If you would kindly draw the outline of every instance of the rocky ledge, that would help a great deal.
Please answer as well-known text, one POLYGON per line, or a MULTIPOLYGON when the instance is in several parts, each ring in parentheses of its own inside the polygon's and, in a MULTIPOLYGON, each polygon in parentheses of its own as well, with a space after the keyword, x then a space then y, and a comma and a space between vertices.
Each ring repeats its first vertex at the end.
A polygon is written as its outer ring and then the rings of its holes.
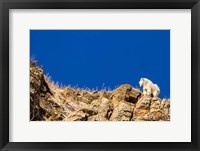
POLYGON ((45 75, 42 68, 34 64, 31 64, 30 69, 30 120, 33 121, 170 121, 170 99, 163 99, 156 97, 152 97, 144 95, 142 93, 139 89, 135 88, 128 84, 122 85, 112 91, 93 91, 83 90, 79 88, 75 89, 70 87, 61 88, 52 83, 45 75))

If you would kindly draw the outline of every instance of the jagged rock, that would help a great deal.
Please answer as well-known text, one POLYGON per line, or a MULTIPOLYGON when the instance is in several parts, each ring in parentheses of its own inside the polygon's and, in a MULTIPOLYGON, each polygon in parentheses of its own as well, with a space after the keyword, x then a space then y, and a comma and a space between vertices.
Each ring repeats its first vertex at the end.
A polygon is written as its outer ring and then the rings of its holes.
POLYGON ((138 99, 140 97, 141 93, 138 89, 132 88, 131 85, 127 84, 123 84, 125 85, 122 85, 116 89, 112 92, 111 99, 113 99, 113 102, 117 102, 116 103, 121 101, 123 100, 129 102, 135 103, 138 99))
POLYGON ((85 102, 89 104, 92 102, 92 101, 99 98, 99 95, 95 93, 96 94, 93 94, 89 92, 85 94, 84 94, 82 98, 83 98, 88 101, 85 102))
POLYGON ((139 89, 133 88, 132 87, 131 91, 127 92, 128 102, 135 103, 136 103, 141 95, 141 91, 140 93, 139 89))
POLYGON ((73 95, 75 91, 73 88, 67 87, 63 89, 62 94, 65 96, 73 96, 73 95))
POLYGON ((170 100, 165 99, 164 98, 161 102, 162 117, 161 119, 165 121, 169 121, 170 119, 170 100))
POLYGON ((43 80, 44 73, 42 69, 36 66, 31 66, 30 69, 30 112, 31 110, 30 116, 30 120, 44 120, 43 116, 40 115, 40 114, 42 111, 41 107, 39 106, 40 94, 40 89, 43 84, 44 78, 43 80))
POLYGON ((160 98, 147 96, 145 95, 140 98, 136 104, 136 107, 134 111, 134 116, 133 120, 139 120, 152 121, 165 120, 169 120, 170 116, 169 115, 169 101, 165 100, 161 100, 160 98))
POLYGON ((144 95, 136 102, 136 106, 134 111, 133 118, 135 120, 147 120, 147 115, 150 111, 151 97, 144 95))
POLYGON ((98 113, 96 112, 92 109, 86 106, 82 108, 77 110, 77 111, 71 113, 63 120, 66 121, 87 121, 89 116, 92 116, 98 113))
POLYGON ((41 86, 43 83, 44 78, 43 80, 44 73, 43 70, 41 68, 34 66, 35 67, 30 67, 30 95, 34 100, 34 96, 35 97, 37 93, 39 93, 41 86))
POLYGON ((87 121, 98 121, 96 120, 97 116, 98 115, 93 115, 88 117, 87 116, 87 121))
POLYGON ((44 74, 43 70, 40 67, 36 66, 31 66, 30 69, 30 104, 31 102, 30 108, 31 112, 30 117, 31 120, 51 120, 51 119, 55 120, 59 120, 63 118, 64 118, 64 113, 62 113, 64 109, 59 103, 60 99, 56 98, 55 96, 56 96, 54 92, 49 88, 48 81, 44 74))
POLYGON ((150 113, 148 115, 148 120, 150 120, 157 121, 161 119, 162 112, 160 107, 161 103, 161 100, 159 98, 155 97, 154 96, 151 100, 150 109, 150 113))
POLYGON ((115 107, 114 105, 114 109, 112 114, 110 118, 111 121, 130 121, 133 115, 134 106, 135 105, 128 102, 120 101, 115 107))
POLYGON ((110 116, 111 108, 110 101, 106 98, 102 98, 101 103, 98 108, 98 112, 97 116, 95 120, 100 121, 105 121, 109 120, 110 116))

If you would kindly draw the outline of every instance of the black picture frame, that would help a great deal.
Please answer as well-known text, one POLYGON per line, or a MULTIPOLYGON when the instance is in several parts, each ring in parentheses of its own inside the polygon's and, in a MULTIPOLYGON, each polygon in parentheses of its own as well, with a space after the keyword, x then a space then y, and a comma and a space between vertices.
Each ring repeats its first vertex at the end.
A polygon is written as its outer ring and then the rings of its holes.
POLYGON ((144 150, 142 151, 151 150, 161 150, 166 151, 170 150, 183 151, 183 150, 188 151, 190 150, 195 151, 200 151, 200 104, 199 100, 200 94, 198 92, 200 85, 199 74, 200 76, 199 61, 200 55, 199 51, 200 47, 200 4, 199 0, 0 0, 0 69, 0 139, 0 148, 5 151, 10 150, 57 150, 128 150, 144 150), (65 143, 58 142, 48 143, 47 142, 41 143, 36 142, 32 143, 28 142, 9 142, 9 9, 191 9, 191 52, 192 50, 191 67, 192 70, 191 75, 191 94, 192 106, 191 113, 192 117, 191 128, 192 126, 191 135, 192 137, 191 142, 141 142, 134 143, 126 142, 121 143, 113 142, 97 142, 93 143, 89 142, 85 143, 81 142, 65 143))

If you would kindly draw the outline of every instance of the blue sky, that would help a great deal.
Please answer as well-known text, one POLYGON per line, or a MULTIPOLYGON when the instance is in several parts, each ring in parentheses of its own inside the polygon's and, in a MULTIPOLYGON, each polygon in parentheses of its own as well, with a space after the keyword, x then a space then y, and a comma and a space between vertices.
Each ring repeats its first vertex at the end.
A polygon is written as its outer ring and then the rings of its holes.
POLYGON ((164 98, 162 97, 170 98, 170 30, 30 30, 30 56, 38 60, 39 64, 43 67, 45 73, 51 76, 53 81, 61 83, 65 85, 77 86, 82 88, 87 87, 91 89, 95 88, 101 89, 103 85, 112 89, 122 84, 128 83, 134 87, 139 87, 138 82, 142 76, 151 80, 159 86, 161 90, 159 97, 164 98))

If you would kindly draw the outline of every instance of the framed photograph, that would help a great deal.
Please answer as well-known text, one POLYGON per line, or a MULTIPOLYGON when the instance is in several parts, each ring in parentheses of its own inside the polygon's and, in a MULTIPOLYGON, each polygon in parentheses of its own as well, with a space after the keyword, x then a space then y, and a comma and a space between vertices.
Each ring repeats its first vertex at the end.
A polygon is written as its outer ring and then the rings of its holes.
POLYGON ((153 0, 149 1, 141 0, 110 0, 106 1, 98 0, 94 1, 80 0, 71 1, 67 0, 0 0, 0 7, 0 58, 1 62, 0 71, 0 89, 1 144, 1 150, 127 150, 192 150, 196 151, 200 150, 199 111, 200 107, 198 91, 199 87, 199 26, 200 4, 198 0, 191 1, 187 0, 174 1, 169 0, 159 1, 153 0))

